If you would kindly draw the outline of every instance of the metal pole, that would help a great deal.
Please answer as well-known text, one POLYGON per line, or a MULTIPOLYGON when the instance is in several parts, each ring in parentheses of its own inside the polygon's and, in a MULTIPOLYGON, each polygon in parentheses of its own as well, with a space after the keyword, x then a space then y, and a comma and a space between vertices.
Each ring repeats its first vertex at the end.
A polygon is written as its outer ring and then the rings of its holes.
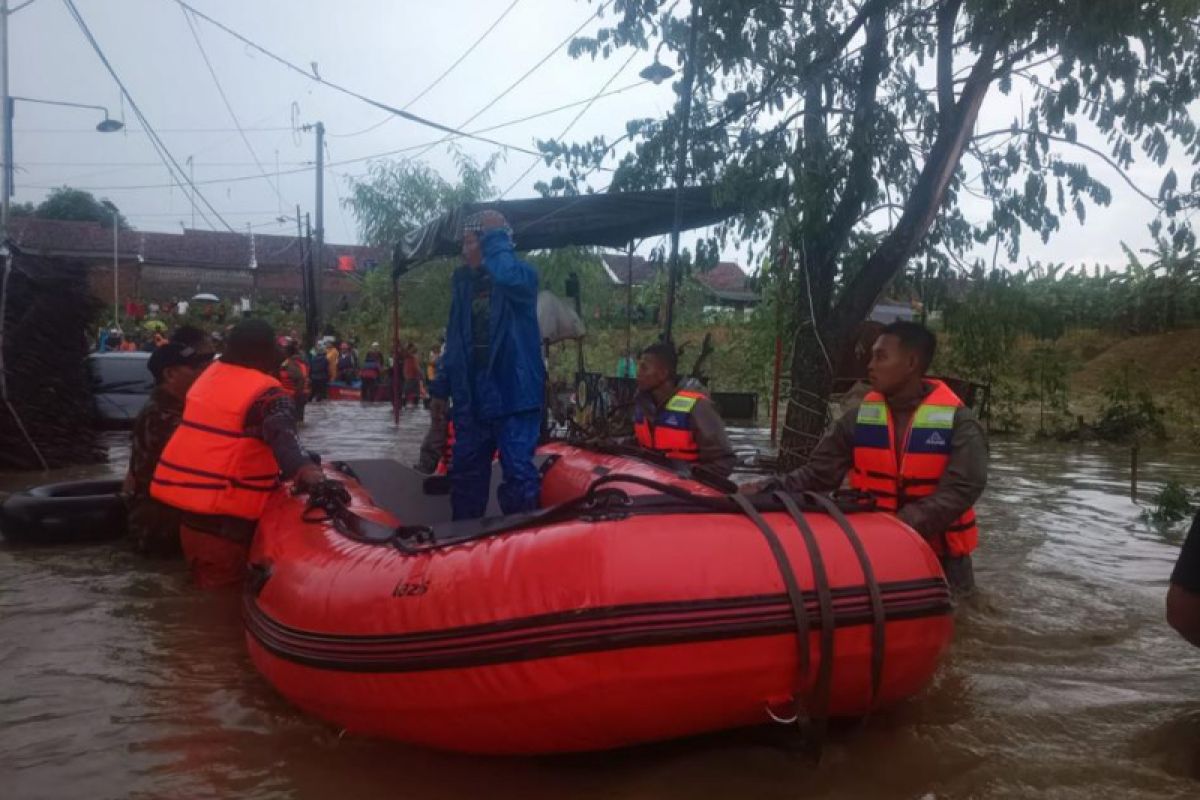
POLYGON ((119 237, 118 214, 114 207, 112 212, 113 220, 113 253, 114 293, 114 327, 120 331, 119 314, 119 258, 118 251, 119 237))
POLYGON ((399 423, 401 408, 403 402, 400 383, 403 376, 402 365, 399 313, 399 288, 398 277, 393 273, 392 282, 392 326, 393 340, 392 344, 393 360, 391 373, 393 418, 394 425, 399 423))
POLYGON ((626 337, 625 358, 631 358, 631 337, 632 315, 634 245, 630 242, 627 255, 627 280, 626 303, 626 337))
POLYGON ((689 25, 689 38, 683 78, 675 170, 674 214, 671 236, 671 251, 669 265, 667 304, 663 338, 665 342, 671 342, 674 314, 674 304, 679 272, 679 241, 682 222, 682 190, 686 175, 688 136, 695 76, 695 52, 698 30, 699 0, 693 0, 689 25))
POLYGON ((7 238, 11 199, 13 191, 12 147, 12 103, 9 93, 8 30, 9 4, 8 0, 0 0, 0 94, 2 98, 0 113, 3 117, 1 128, 3 139, 0 152, 4 161, 3 168, 3 186, 0 192, 0 237, 7 238))
MULTIPOLYGON (((195 191, 189 193, 191 204, 191 226, 193 230, 196 228, 196 200, 195 191)), ((194 164, 194 156, 189 156, 187 160, 189 168, 189 178, 191 186, 195 187, 194 164)))
POLYGON ((316 136, 316 197, 315 220, 315 250, 313 279, 314 283, 313 302, 313 311, 317 328, 320 328, 320 312, 322 281, 322 276, 324 269, 324 172, 324 146, 325 128, 322 121, 315 124, 316 136))

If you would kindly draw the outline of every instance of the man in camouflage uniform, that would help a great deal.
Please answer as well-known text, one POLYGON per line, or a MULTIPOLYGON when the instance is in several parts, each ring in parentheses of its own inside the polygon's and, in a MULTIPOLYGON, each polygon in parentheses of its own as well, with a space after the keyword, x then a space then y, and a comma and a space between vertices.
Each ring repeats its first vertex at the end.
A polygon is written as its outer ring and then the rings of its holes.
POLYGON ((187 390, 213 358, 212 344, 207 337, 188 338, 189 344, 175 339, 154 351, 147 365, 155 379, 156 387, 134 423, 129 469, 125 479, 124 489, 129 509, 129 526, 135 549, 144 555, 169 556, 181 554, 179 539, 180 512, 157 501, 150 496, 150 484, 162 451, 181 421, 187 390))

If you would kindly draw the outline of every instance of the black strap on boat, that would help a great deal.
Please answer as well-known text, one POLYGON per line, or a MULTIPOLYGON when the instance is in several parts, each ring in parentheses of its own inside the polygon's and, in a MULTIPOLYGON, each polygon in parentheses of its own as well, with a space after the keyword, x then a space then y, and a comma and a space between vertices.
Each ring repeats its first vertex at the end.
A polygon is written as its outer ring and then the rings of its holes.
POLYGON ((819 505, 835 522, 845 534, 858 559, 870 600, 872 615, 871 691, 869 708, 874 709, 879 696, 884 666, 886 635, 886 621, 880 587, 867 552, 857 532, 838 506, 829 496, 815 492, 807 492, 804 498, 819 505))
POLYGON ((782 504, 791 517, 806 545, 810 559, 818 602, 820 621, 820 644, 816 686, 809 701, 815 743, 819 749, 826 735, 835 655, 835 625, 832 592, 822 552, 811 527, 793 498, 785 492, 778 491, 773 494, 782 504))
POLYGON ((783 581, 793 613, 797 630, 798 666, 793 695, 795 707, 796 724, 807 739, 806 722, 807 713, 806 704, 807 694, 805 687, 810 666, 809 638, 810 624, 802 590, 797 580, 788 555, 777 534, 745 495, 736 494, 731 496, 734 502, 763 535, 775 560, 783 581))

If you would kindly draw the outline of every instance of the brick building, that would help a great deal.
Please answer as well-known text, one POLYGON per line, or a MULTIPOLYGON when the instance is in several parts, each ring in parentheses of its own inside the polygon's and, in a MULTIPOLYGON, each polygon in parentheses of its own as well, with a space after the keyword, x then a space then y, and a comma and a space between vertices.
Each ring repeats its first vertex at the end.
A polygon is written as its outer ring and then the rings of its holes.
MULTIPOLYGON (((248 297, 255 301, 288 298, 300 299, 302 292, 302 240, 294 236, 244 234, 186 229, 181 234, 119 230, 117 237, 118 276, 115 291, 120 302, 129 297, 162 301, 188 298, 201 291, 232 299, 248 297)), ((10 239, 28 254, 82 261, 90 266, 89 281, 92 294, 104 304, 114 303, 113 228, 96 223, 23 218, 10 221, 10 239)), ((382 249, 353 245, 325 244, 322 262, 322 303, 332 303, 359 293, 362 273, 388 261, 382 249)))

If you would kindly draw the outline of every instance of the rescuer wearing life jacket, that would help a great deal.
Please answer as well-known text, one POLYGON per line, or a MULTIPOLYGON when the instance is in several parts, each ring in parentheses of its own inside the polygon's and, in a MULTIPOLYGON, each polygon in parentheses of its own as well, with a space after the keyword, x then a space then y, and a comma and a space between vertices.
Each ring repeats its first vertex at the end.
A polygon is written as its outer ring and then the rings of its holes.
POLYGON ((301 491, 314 489, 324 481, 322 471, 299 446, 294 403, 275 376, 281 359, 272 327, 263 320, 241 321, 230 333, 224 353, 193 384, 187 393, 182 420, 162 453, 151 483, 151 496, 184 512, 179 532, 183 551, 197 583, 203 588, 237 582, 243 574, 249 543, 269 497, 282 480, 294 480, 301 491))
POLYGON ((703 393, 678 389, 676 352, 670 344, 656 343, 643 350, 638 363, 636 376, 638 392, 634 402, 634 430, 637 443, 640 447, 660 453, 671 459, 694 463, 721 477, 727 477, 736 466, 736 459, 722 420, 712 403, 703 393))
POLYGON ((496 493, 502 513, 511 514, 537 509, 540 496, 540 477, 532 459, 540 435, 546 371, 542 358, 537 311, 538 275, 532 266, 516 257, 510 228, 502 215, 494 211, 482 211, 465 221, 462 236, 463 265, 453 275, 452 300, 443 361, 452 408, 455 439, 450 475, 453 519, 482 518, 488 505, 493 455, 498 449, 504 477, 496 493))
POLYGON ((1196 514, 1171 576, 1166 603, 1167 621, 1183 638, 1195 646, 1200 648, 1200 514, 1196 514))
POLYGON ((922 325, 910 322, 896 322, 884 327, 874 344, 868 370, 871 389, 859 407, 850 409, 819 442, 806 465, 779 478, 742 485, 743 494, 765 490, 781 482, 786 491, 831 491, 840 487, 849 474, 851 486, 874 496, 880 509, 895 511, 898 517, 924 537, 939 557, 951 588, 963 594, 975 588, 971 555, 977 545, 978 535, 973 507, 986 486, 987 448, 984 432, 976 416, 944 383, 924 377, 936 352, 936 337, 922 325))

